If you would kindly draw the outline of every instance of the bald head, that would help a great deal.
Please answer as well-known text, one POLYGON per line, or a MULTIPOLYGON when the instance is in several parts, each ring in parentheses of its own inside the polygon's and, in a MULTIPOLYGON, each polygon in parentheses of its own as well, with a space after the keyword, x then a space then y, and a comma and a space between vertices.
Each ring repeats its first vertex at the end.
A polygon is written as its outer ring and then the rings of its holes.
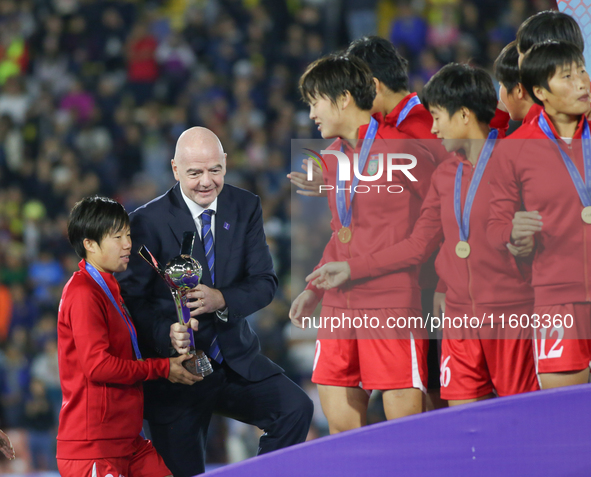
POLYGON ((218 137, 209 129, 201 127, 194 127, 184 131, 180 136, 176 145, 174 159, 177 163, 187 157, 191 157, 197 154, 201 154, 210 156, 219 155, 225 156, 222 145, 218 137))
POLYGON ((226 169, 226 155, 219 139, 211 130, 201 127, 193 127, 183 132, 177 142, 174 158, 171 162, 175 179, 180 182, 181 189, 186 196, 201 206, 206 208, 212 203, 223 188, 226 169))

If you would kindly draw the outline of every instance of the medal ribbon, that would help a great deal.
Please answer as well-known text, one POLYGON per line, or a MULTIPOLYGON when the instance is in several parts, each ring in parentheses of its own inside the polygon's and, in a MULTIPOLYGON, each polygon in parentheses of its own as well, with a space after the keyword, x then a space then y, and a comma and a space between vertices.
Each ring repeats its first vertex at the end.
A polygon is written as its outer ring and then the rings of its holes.
POLYGON ((465 202, 463 216, 461 210, 461 186, 463 166, 462 161, 458 166, 455 179, 454 196, 454 210, 459 229, 460 236, 460 240, 466 242, 469 236, 469 230, 470 214, 474 199, 485 169, 493 150, 499 130, 493 129, 489 134, 480 154, 467 194, 465 202))
POLYGON ((421 104, 420 100, 418 96, 413 96, 407 103, 399 115, 397 120, 396 127, 400 127, 399 126, 404 120, 410 111, 416 106, 420 104, 421 104))
POLYGON ((581 201, 584 207, 591 207, 591 135, 589 130, 589 126, 586 120, 584 121, 582 139, 584 163, 585 180, 584 182, 576 166, 568 155, 559 145, 543 113, 540 113, 538 123, 540 127, 547 137, 553 141, 557 146, 573 182, 576 188, 581 201))
POLYGON ((130 319, 120 308, 113 296, 104 279, 96 268, 88 262, 86 262, 86 269, 97 284, 101 287, 124 321, 129 332, 137 361, 142 359, 139 349, 136 331, 130 319))
MULTIPOLYGON (((346 205, 345 182, 337 179, 337 187, 338 189, 336 194, 337 210, 340 221, 343 227, 349 227, 352 216, 352 205, 355 193, 355 187, 359 184, 359 179, 356 175, 352 180, 349 206, 346 205)), ((360 173, 364 171, 365 166, 370 150, 375 138, 378 128, 378 122, 372 117, 369 125, 360 151, 359 166, 360 173)), ((343 152, 343 148, 341 145, 341 152, 343 152)))

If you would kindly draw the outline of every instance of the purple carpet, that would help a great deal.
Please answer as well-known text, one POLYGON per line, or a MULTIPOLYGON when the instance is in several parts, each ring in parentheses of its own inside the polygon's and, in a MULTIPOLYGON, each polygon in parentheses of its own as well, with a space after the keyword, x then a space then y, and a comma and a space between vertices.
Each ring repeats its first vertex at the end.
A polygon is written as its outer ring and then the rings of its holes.
POLYGON ((338 477, 368 475, 372 477, 389 476, 523 476, 530 475, 591 476, 591 385, 581 385, 492 400, 450 409, 445 409, 375 425, 338 435, 327 437, 224 467, 206 474, 212 476, 307 476, 338 477))

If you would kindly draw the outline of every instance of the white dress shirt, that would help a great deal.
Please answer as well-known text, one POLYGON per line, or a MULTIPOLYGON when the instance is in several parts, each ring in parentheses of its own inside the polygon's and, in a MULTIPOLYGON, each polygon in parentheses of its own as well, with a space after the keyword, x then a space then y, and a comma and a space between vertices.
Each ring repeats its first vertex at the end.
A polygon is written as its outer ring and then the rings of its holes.
MULTIPOLYGON (((214 212, 211 216, 211 231, 215 244, 215 228, 217 208, 217 196, 207 209, 205 209, 185 195, 181 187, 180 189, 183 199, 187 205, 194 221, 200 238, 202 238, 202 221, 201 214, 206 210, 211 210, 214 212)), ((227 322, 228 318, 228 309, 227 307, 223 310, 216 310, 216 315, 221 321, 227 322)))
POLYGON ((185 195, 181 187, 181 193, 184 200, 188 207, 192 217, 196 225, 197 230, 200 238, 202 238, 202 223, 201 214, 206 210, 213 210, 214 213, 211 216, 211 229, 212 235, 215 241, 215 228, 217 208, 217 196, 215 199, 209 206, 207 209, 204 208, 189 198, 185 195))

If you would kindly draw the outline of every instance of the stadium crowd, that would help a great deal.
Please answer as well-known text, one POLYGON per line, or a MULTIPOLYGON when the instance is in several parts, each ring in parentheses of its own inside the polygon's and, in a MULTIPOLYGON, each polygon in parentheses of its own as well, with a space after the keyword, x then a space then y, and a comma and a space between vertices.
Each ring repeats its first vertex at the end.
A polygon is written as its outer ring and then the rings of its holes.
MULTIPOLYGON (((505 45, 514 40, 518 26, 532 13, 553 7, 548 0, 469 1, 465 0, 389 1, 159 0, 145 1, 57 0, 0 0, 0 321, 0 428, 6 431, 25 428, 31 464, 21 458, 20 469, 56 469, 55 440, 61 396, 57 362, 56 323, 61 289, 79 262, 66 239, 67 215, 75 202, 85 196, 100 194, 118 199, 130 212, 175 184, 168 162, 180 133, 194 124, 209 128, 220 138, 228 155, 228 183, 253 191, 261 197, 267 238, 281 286, 271 306, 248 318, 261 340, 263 353, 282 366, 317 402, 316 388, 310 382, 314 337, 305 346, 291 341, 287 316, 291 299, 291 185, 285 176, 291 169, 291 139, 319 137, 297 92, 297 81, 309 63, 329 52, 342 48, 359 36, 378 33, 390 39, 409 62, 410 91, 419 92, 432 75, 449 61, 470 62, 491 71, 493 62, 505 45)), ((208 463, 235 461, 256 454, 256 429, 220 418, 211 424, 208 451, 208 463)), ((326 421, 318 406, 310 438, 329 433, 326 421)), ((374 421, 384 419, 377 410, 370 418, 374 421)))

